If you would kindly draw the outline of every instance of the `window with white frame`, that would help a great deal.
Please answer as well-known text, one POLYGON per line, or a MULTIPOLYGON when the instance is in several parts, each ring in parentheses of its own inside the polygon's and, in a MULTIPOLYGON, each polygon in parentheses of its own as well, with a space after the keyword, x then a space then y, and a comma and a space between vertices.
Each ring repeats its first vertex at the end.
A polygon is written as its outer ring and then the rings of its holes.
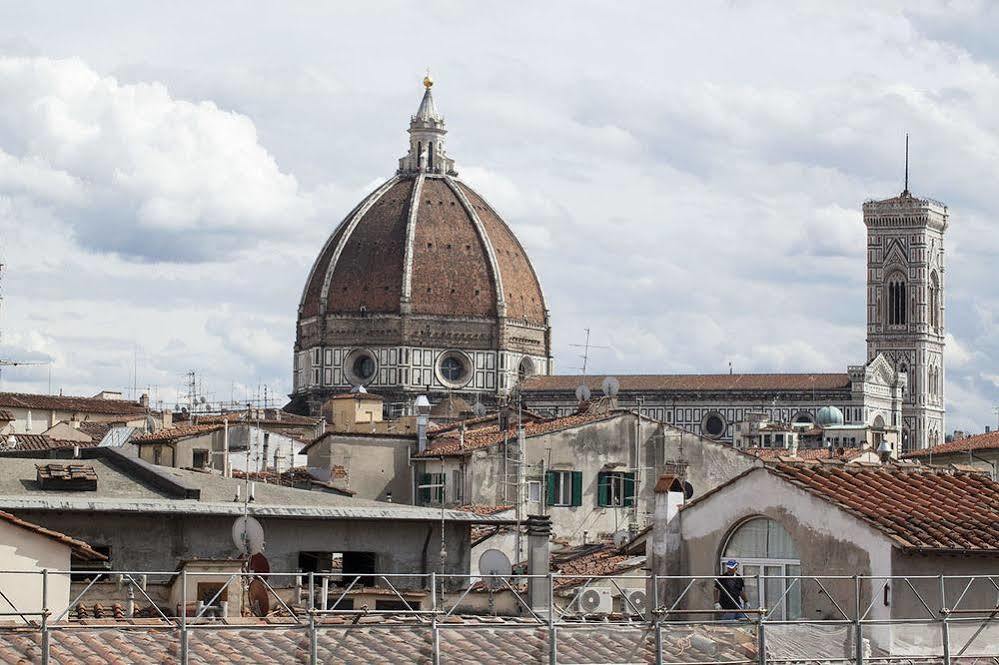
POLYGON ((761 593, 764 600, 763 604, 771 613, 768 617, 779 620, 793 620, 801 617, 801 600, 800 581, 795 585, 795 578, 801 575, 800 557, 790 534, 776 521, 763 517, 758 517, 742 522, 729 537, 721 558, 721 565, 730 558, 739 561, 750 608, 760 606, 761 593))
POLYGON ((528 481, 527 488, 528 501, 534 503, 541 503, 541 488, 542 486, 540 481, 528 481))

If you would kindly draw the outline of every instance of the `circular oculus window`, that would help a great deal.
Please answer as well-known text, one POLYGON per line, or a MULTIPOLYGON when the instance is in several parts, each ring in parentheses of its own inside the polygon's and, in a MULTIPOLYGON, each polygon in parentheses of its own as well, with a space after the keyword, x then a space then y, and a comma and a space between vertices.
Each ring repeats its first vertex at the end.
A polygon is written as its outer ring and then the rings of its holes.
POLYGON ((711 413, 706 416, 702 422, 702 431, 708 436, 712 438, 719 438, 724 434, 726 427, 726 423, 723 417, 718 413, 711 413))
POLYGON ((465 354, 455 351, 450 351, 443 354, 438 361, 437 370, 438 376, 443 384, 455 387, 461 386, 467 383, 471 376, 471 363, 469 358, 465 354))
POLYGON ((376 359, 373 353, 365 349, 358 349, 348 354, 344 364, 344 369, 349 382, 354 385, 364 385, 370 382, 375 378, 378 368, 376 359))

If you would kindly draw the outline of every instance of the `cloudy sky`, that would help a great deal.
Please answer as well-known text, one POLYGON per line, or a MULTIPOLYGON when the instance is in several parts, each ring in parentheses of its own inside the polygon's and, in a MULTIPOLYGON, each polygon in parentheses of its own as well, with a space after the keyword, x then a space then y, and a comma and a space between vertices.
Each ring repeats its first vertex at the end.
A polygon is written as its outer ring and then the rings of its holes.
POLYGON ((949 426, 982 430, 999 400, 999 281, 993 275, 999 244, 999 76, 999 12, 988 2, 798 3, 740 1, 680 5, 609 2, 535 3, 224 3, 91 2, 0 3, 0 252, 7 267, 1 357, 52 361, 50 366, 6 369, 2 389, 77 392, 150 387, 154 398, 172 402, 187 370, 196 369, 211 400, 241 399, 266 385, 273 396, 289 392, 295 312, 307 271, 327 235, 360 196, 394 171, 427 65, 437 81, 435 96, 450 125, 449 149, 465 179, 487 196, 520 235, 541 276, 553 315, 556 362, 561 371, 575 371, 584 328, 592 328, 594 372, 709 372, 837 370, 865 361, 863 200, 901 191, 904 132, 912 135, 911 189, 950 205, 947 282, 949 426))

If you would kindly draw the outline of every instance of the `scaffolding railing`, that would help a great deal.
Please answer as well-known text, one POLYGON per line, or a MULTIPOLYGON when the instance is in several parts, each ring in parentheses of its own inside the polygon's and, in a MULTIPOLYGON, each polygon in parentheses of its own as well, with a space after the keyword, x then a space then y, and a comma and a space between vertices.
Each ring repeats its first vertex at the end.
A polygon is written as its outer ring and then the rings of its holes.
POLYGON ((163 662, 208 663, 221 657, 222 650, 236 650, 249 660, 262 643, 277 648, 282 657, 268 662, 317 663, 351 661, 356 654, 399 648, 398 660, 434 663, 473 662, 487 652, 490 662, 713 664, 718 663, 939 663, 967 665, 999 662, 999 576, 799 576, 757 575, 743 578, 744 590, 732 597, 717 576, 598 575, 466 575, 437 573, 182 571, 0 571, 0 649, 17 654, 29 662, 67 662, 69 653, 104 639, 126 652, 131 649, 163 662), (110 593, 121 601, 107 617, 81 611, 97 595, 106 602, 110 593), (375 596, 384 603, 368 606, 375 596), (347 603, 359 598, 368 604, 347 603))

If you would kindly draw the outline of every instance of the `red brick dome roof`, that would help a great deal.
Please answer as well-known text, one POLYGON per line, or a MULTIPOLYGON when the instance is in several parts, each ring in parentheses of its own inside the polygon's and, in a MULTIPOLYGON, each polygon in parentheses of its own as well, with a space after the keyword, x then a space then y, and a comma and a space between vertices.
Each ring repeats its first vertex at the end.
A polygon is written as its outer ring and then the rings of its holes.
POLYGON ((386 182, 363 200, 334 230, 312 268, 301 299, 299 317, 306 318, 330 314, 403 314, 485 318, 504 316, 546 326, 546 306, 538 278, 524 250, 505 222, 479 194, 450 174, 402 173, 386 182))

